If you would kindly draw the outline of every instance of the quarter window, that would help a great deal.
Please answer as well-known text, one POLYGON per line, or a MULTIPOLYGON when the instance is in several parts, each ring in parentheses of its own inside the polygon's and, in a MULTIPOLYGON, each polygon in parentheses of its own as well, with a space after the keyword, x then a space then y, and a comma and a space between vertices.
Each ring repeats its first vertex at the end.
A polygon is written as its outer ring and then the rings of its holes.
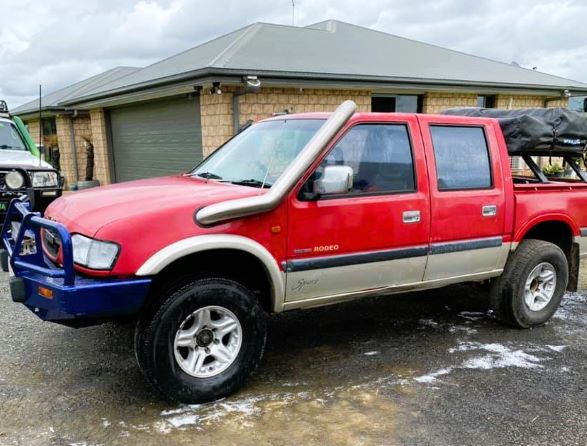
POLYGON ((442 191, 447 190, 478 189, 490 188, 492 183, 489 154, 483 129, 479 127, 430 126, 436 165, 438 189, 442 191))
POLYGON ((410 142, 406 126, 402 124, 362 124, 354 127, 342 138, 330 152, 322 163, 322 168, 327 165, 344 165, 352 167, 354 175, 352 193, 357 194, 413 191, 415 187, 413 164, 410 142))

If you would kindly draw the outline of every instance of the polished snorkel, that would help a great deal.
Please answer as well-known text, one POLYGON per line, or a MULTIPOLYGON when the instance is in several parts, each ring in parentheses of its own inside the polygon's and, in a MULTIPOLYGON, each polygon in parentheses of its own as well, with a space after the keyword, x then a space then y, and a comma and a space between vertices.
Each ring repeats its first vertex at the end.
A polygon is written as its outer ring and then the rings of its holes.
POLYGON ((326 146, 352 116, 356 110, 356 104, 350 99, 341 104, 319 129, 288 168, 271 187, 268 193, 252 197, 231 200, 210 205, 199 210, 196 215, 197 222, 204 225, 211 225, 225 220, 243 217, 270 211, 278 205, 299 180, 326 146))

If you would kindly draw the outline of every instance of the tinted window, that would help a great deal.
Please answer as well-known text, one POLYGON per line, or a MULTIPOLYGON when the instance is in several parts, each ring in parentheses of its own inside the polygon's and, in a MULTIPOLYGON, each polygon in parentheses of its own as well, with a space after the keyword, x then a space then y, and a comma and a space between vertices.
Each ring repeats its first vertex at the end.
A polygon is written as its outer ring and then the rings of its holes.
POLYGON ((353 193, 370 193, 410 191, 415 189, 412 155, 407 129, 405 125, 394 125, 382 124, 368 125, 354 126, 331 151, 324 161, 322 165, 344 165, 352 167, 354 175, 353 193))
POLYGON ((439 190, 471 189, 488 188, 492 186, 490 164, 486 139, 482 128, 474 127, 430 126, 435 156, 439 190))

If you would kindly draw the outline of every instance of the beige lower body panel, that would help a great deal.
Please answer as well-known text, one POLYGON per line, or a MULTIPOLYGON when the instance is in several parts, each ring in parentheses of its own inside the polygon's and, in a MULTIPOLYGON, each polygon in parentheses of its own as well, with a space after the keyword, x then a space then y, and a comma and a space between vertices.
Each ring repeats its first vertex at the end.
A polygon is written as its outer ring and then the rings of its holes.
POLYGON ((474 275, 498 269, 503 269, 507 260, 510 249, 510 243, 505 243, 500 246, 488 248, 454 252, 443 254, 429 255, 423 282, 429 281, 440 280, 454 277, 474 275))
POLYGON ((285 302, 283 309, 288 310, 317 307, 353 300, 365 297, 423 290, 437 288, 457 283, 486 280, 500 275, 503 271, 503 268, 470 275, 458 276, 437 280, 423 281, 394 286, 388 286, 347 293, 343 293, 288 302, 285 302))
POLYGON ((287 272, 286 285, 286 300, 284 304, 284 310, 325 305, 373 295, 404 292, 435 288, 461 282, 486 280, 501 274, 511 251, 511 243, 503 243, 499 246, 432 254, 386 261, 292 272, 287 272))
POLYGON ((421 281, 426 265, 426 256, 399 259, 386 261, 302 271, 287 273, 286 292, 286 302, 305 300, 341 294, 358 292, 370 289, 392 286, 398 286, 402 284, 421 281))

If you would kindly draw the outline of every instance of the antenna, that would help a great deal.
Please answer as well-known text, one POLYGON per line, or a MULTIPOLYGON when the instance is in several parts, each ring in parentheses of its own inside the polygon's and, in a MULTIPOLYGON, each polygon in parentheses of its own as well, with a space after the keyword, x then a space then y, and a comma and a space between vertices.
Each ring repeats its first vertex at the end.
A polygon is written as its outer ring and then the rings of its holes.
POLYGON ((43 134, 42 113, 42 86, 43 85, 39 84, 39 146, 38 150, 39 162, 39 166, 41 166, 42 162, 41 154, 43 143, 43 134))
POLYGON ((291 0, 292 8, 292 26, 295 26, 295 0, 291 0))

